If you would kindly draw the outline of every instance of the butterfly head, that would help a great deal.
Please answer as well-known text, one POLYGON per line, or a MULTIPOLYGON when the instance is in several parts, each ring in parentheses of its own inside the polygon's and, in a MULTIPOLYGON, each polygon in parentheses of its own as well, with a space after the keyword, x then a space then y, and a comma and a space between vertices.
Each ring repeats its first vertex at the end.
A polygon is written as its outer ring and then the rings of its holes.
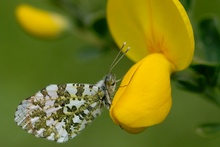
POLYGON ((114 95, 115 90, 116 86, 116 75, 111 73, 110 73, 106 75, 104 80, 104 84, 107 91, 111 99, 112 99, 112 98, 114 95))

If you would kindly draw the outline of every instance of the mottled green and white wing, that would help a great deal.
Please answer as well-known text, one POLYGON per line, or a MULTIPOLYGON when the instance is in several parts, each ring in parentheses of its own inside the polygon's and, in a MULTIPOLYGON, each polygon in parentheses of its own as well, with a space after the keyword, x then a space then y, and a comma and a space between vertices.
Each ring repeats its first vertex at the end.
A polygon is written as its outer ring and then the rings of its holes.
POLYGON ((84 84, 65 84, 63 85, 50 85, 35 94, 27 99, 22 101, 18 107, 15 113, 15 119, 14 119, 18 126, 20 126, 29 133, 33 134, 37 137, 45 138, 49 140, 54 141, 61 143, 75 137, 81 131, 99 115, 101 114, 101 110, 103 106, 103 102, 102 99, 105 94, 103 90, 99 87, 94 85, 84 84))

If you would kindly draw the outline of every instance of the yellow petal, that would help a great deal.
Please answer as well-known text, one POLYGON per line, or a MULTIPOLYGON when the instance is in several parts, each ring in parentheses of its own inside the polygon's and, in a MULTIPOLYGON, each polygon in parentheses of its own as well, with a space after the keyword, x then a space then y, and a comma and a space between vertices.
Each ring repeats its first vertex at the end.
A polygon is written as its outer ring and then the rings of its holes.
POLYGON ((63 31, 69 29, 69 24, 66 18, 58 14, 42 10, 31 6, 26 4, 22 4, 18 6, 16 10, 16 16, 18 21, 25 31, 34 36, 42 38, 55 38, 59 36, 63 31))
POLYGON ((111 117, 115 123, 120 125, 122 128, 131 133, 138 133, 142 131, 147 127, 157 124, 161 122, 165 119, 168 114, 170 110, 172 101, 171 100, 170 73, 174 70, 173 64, 168 61, 165 56, 161 54, 156 53, 150 55, 146 57, 142 60, 134 65, 127 73, 124 78, 113 100, 112 105, 110 109, 110 113, 111 117))
POLYGON ((193 55, 194 49, 194 41, 192 28, 188 17, 184 9, 179 0, 114 0, 109 0, 107 7, 107 17, 110 30, 116 42, 119 46, 125 41, 131 46, 132 50, 125 54, 134 61, 139 61, 143 58, 150 53, 162 53, 176 66, 177 70, 181 70, 187 67, 190 63, 193 55))

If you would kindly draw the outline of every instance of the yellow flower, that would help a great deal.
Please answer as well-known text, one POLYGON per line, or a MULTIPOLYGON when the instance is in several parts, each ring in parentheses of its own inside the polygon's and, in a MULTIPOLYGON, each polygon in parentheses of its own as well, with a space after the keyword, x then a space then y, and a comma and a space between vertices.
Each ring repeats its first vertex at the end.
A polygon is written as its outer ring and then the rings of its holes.
POLYGON ((115 123, 120 125, 123 129, 131 133, 137 133, 142 132, 145 128, 159 123, 163 121, 169 113, 172 103, 171 97, 170 76, 172 73, 184 69, 189 66, 193 56, 194 48, 194 38, 192 28, 188 16, 179 0, 109 0, 107 6, 107 17, 109 26, 113 37, 118 45, 125 41, 128 43, 131 49, 126 55, 131 59, 137 63, 129 70, 122 81, 120 86, 115 96, 110 109, 110 113, 111 117, 115 123))
POLYGON ((30 34, 37 37, 47 39, 56 38, 62 33, 66 30, 69 29, 69 23, 66 18, 58 14, 39 9, 26 4, 22 4, 16 7, 16 17, 19 23, 23 28, 26 31, 30 34))

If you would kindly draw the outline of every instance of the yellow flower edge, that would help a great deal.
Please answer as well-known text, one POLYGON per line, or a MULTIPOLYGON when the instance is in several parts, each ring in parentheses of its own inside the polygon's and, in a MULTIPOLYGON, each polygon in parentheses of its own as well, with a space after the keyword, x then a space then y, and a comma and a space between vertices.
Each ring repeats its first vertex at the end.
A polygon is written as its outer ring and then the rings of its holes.
POLYGON ((109 0, 107 6, 107 18, 110 31, 114 39, 119 46, 125 41, 127 42, 132 49, 126 55, 131 59, 136 62, 140 61, 142 59, 146 56, 152 53, 159 53, 163 54, 175 65, 177 70, 181 70, 187 67, 190 63, 192 59, 194 51, 194 39, 193 34, 192 27, 186 12, 181 4, 178 0, 116 0, 109 0))
POLYGON ((68 20, 63 16, 59 14, 43 10, 36 8, 26 4, 21 4, 17 6, 15 14, 18 22, 25 31, 34 36, 41 38, 46 38, 48 39, 55 38, 59 37, 59 35, 70 28, 69 25, 70 27, 68 20))
POLYGON ((162 54, 154 53, 156 54, 151 54, 140 61, 133 66, 127 73, 123 79, 119 88, 117 91, 110 109, 110 115, 112 119, 115 123, 119 125, 128 132, 133 133, 139 133, 143 131, 147 127, 157 124, 161 122, 165 119, 169 112, 172 104, 171 96, 170 75, 175 69, 172 63, 162 54))

